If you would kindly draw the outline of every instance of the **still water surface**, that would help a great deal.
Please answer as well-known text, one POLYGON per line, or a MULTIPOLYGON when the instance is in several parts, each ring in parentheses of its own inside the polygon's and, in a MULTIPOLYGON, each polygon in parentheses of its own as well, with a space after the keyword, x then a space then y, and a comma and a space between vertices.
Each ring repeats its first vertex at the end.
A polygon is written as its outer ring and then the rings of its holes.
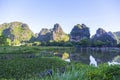
POLYGON ((112 49, 108 48, 108 49, 107 51, 103 51, 106 49, 103 48, 102 50, 92 49, 85 49, 87 48, 83 49, 76 49, 72 48, 67 50, 66 49, 62 49, 48 50, 43 50, 38 53, 28 54, 29 53, 25 54, 0 54, 0 59, 10 59, 14 57, 30 58, 41 57, 51 57, 55 56, 59 57, 64 60, 68 62, 74 61, 72 62, 78 62, 86 64, 94 64, 96 67, 98 64, 111 62, 115 61, 113 62, 119 62, 120 64, 120 51, 119 51, 120 49, 116 50, 113 51, 112 49), (112 51, 110 51, 111 49, 112 51))
POLYGON ((52 55, 52 56, 56 56, 60 57, 64 60, 68 61, 69 63, 69 61, 80 62, 86 64, 95 64, 96 67, 96 64, 106 63, 116 61, 114 62, 119 62, 120 64, 120 53, 119 52, 115 52, 109 51, 111 52, 107 51, 99 51, 95 50, 81 49, 83 50, 79 49, 74 49, 76 50, 68 51, 63 51, 65 50, 61 51, 51 52, 50 51, 45 53, 49 54, 48 53, 52 55))

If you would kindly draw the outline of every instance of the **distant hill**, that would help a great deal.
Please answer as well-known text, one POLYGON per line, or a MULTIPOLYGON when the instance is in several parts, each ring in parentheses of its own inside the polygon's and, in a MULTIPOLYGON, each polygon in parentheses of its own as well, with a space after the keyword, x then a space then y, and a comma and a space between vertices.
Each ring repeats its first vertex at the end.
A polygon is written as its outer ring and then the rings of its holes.
POLYGON ((20 22, 12 22, 10 23, 5 23, 0 25, 0 35, 3 35, 8 38, 12 41, 16 40, 21 42, 24 41, 29 41, 30 40, 33 35, 34 37, 34 33, 30 30, 28 25, 24 23, 20 22))
POLYGON ((35 39, 38 41, 44 42, 55 41, 57 42, 62 41, 69 41, 69 37, 62 29, 60 25, 61 24, 56 23, 52 29, 43 28, 38 35, 39 36, 35 39))

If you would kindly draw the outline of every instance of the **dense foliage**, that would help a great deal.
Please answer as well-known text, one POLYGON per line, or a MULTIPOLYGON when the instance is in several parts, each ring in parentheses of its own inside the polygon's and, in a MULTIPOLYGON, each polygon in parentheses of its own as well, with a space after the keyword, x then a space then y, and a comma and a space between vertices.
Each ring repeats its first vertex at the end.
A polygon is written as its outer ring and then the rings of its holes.
POLYGON ((18 45, 22 42, 24 41, 28 41, 35 35, 33 33, 29 28, 27 24, 19 22, 13 22, 9 23, 5 23, 0 25, 0 37, 1 35, 4 36, 12 42, 11 46, 12 45, 18 45))
POLYGON ((0 46, 6 45, 7 43, 7 38, 4 36, 0 36, 0 46))

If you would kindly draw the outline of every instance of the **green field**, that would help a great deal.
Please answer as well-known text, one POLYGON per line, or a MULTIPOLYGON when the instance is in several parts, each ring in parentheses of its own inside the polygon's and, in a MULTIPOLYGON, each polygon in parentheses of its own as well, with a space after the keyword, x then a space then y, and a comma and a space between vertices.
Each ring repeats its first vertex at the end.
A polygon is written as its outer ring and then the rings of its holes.
POLYGON ((31 47, 2 47, 4 46, 0 47, 0 80, 120 80, 120 66, 116 65, 112 66, 108 66, 107 64, 102 64, 97 66, 99 67, 90 66, 86 64, 77 63, 73 62, 70 63, 66 62, 60 58, 58 57, 53 56, 49 54, 46 56, 45 57, 44 53, 40 53, 46 51, 46 52, 55 51, 65 51, 67 52, 71 50, 71 49, 74 50, 73 48, 69 47, 39 47, 35 46, 31 47), (38 54, 43 54, 41 55, 36 55, 38 54), (48 72, 50 71, 51 73, 48 72))

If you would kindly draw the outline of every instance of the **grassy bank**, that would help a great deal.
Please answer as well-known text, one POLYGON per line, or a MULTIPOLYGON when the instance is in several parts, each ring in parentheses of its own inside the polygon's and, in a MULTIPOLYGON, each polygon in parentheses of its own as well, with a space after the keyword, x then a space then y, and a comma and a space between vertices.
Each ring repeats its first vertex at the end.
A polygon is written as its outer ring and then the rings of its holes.
POLYGON ((57 46, 50 47, 36 46, 29 46, 31 47, 27 46, 0 46, 0 54, 25 54, 30 53, 28 54, 33 53, 37 53, 41 51, 46 50, 48 51, 53 50, 53 51, 58 50, 56 51, 61 50, 59 51, 64 50, 68 51, 74 48, 72 47, 55 47, 57 46))
POLYGON ((77 63, 67 63, 63 61, 59 58, 38 58, 26 59, 22 58, 24 59, 16 59, 8 60, 4 60, 0 62, 0 80, 120 80, 120 66, 118 65, 109 66, 106 64, 102 64, 97 67, 91 66, 85 64, 77 63), (49 70, 51 71, 50 75, 47 73, 45 73, 49 71, 49 70))
POLYGON ((120 67, 119 65, 109 66, 106 64, 102 64, 97 66, 99 67, 90 66, 85 64, 70 62, 72 63, 68 63, 64 61, 57 57, 48 56, 44 55, 39 56, 35 56, 36 54, 35 53, 45 54, 47 52, 51 51, 55 52, 56 51, 70 51, 74 48, 68 47, 42 47, 38 46, 26 47, 25 46, 19 47, 2 47, 4 46, 0 47, 0 80, 120 80, 120 67), (42 50, 43 52, 44 53, 40 53, 42 50), (46 52, 44 52, 45 49, 46 52), (35 55, 31 55, 34 54, 35 54, 35 55))

